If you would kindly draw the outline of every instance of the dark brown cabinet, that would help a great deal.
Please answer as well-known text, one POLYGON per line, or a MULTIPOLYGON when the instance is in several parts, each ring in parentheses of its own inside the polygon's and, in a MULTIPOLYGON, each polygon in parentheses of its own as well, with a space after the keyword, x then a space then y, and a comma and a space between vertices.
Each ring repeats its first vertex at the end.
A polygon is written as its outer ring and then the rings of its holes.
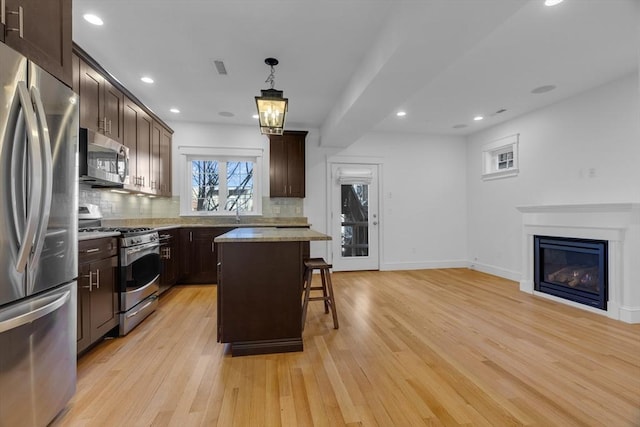
POLYGON ((159 177, 159 195, 169 197, 172 195, 172 170, 171 166, 172 158, 172 140, 173 132, 163 126, 160 144, 160 154, 159 177))
POLYGON ((6 7, 2 12, 5 24, 2 32, 5 43, 20 52, 40 66, 71 87, 72 83, 72 0, 5 0, 0 3, 6 7))
POLYGON ((216 265, 217 255, 217 249, 214 243, 214 238, 231 230, 233 228, 223 227, 192 227, 181 229, 180 245, 181 257, 181 268, 184 275, 180 281, 181 283, 194 284, 213 284, 217 282, 217 269, 216 265))
POLYGON ((163 293, 177 282, 180 274, 179 251, 179 229, 160 230, 159 235, 161 244, 160 249, 161 264, 160 283, 160 293, 163 293))
POLYGON ((81 352, 103 337, 119 324, 118 315, 117 272, 118 261, 117 254, 117 238, 104 238, 79 242, 78 300, 77 307, 78 312, 77 323, 77 353, 81 352))
POLYGON ((233 356, 241 355, 299 351, 303 349, 301 321, 301 296, 303 273, 303 265, 302 260, 309 242, 291 241, 293 242, 225 242, 219 244, 218 265, 219 271, 218 284, 217 337, 219 342, 231 343, 231 352, 233 356), (249 259, 252 265, 247 265, 249 259))
POLYGON ((80 107, 80 126, 103 134, 116 141, 122 143, 123 141, 123 116, 124 94, 114 86, 99 72, 83 61, 80 61, 80 94, 81 98, 80 107))
POLYGON ((152 128, 150 166, 151 191, 157 195, 167 197, 171 196, 171 148, 172 132, 167 129, 154 119, 152 128))
POLYGON ((149 114, 148 114, 134 102, 125 96, 124 101, 123 126, 123 144, 129 148, 130 183, 125 188, 146 193, 153 194, 151 187, 151 144, 153 120, 149 114))
POLYGON ((306 131, 284 131, 284 135, 270 135, 270 197, 292 197, 305 198, 305 140, 307 133, 306 131))
POLYGON ((80 94, 80 126, 105 135, 129 148, 129 183, 123 185, 125 189, 132 192, 170 197, 172 189, 171 172, 171 145, 173 132, 156 116, 151 113, 128 91, 115 80, 102 67, 77 45, 75 44, 71 61, 73 65, 70 77, 74 90, 80 94))

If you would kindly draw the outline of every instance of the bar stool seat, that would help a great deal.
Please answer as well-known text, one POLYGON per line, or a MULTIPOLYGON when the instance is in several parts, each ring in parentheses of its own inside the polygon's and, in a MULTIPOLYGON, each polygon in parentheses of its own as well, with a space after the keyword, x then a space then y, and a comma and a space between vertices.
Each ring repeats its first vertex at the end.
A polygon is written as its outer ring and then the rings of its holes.
POLYGON ((304 260, 305 269, 303 287, 302 324, 302 331, 304 329, 307 311, 309 301, 324 301, 325 314, 331 310, 333 319, 334 329, 338 329, 339 327, 330 271, 332 265, 327 263, 323 258, 312 258, 304 260), (321 286, 312 286, 313 270, 319 270, 321 275, 321 286), (322 296, 317 296, 311 297, 309 293, 312 291, 322 291, 322 296))

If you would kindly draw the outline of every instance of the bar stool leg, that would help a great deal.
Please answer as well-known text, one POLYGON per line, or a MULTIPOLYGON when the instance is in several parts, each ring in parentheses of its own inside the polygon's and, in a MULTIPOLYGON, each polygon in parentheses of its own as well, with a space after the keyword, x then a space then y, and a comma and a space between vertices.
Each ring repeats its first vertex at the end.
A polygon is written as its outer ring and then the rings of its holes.
POLYGON ((334 324, 334 329, 338 329, 339 327, 336 307, 331 278, 331 274, 327 272, 326 276, 328 292, 329 292, 329 298, 331 306, 331 310, 334 324))
POLYGON ((328 274, 328 270, 324 269, 319 270, 321 274, 322 288, 322 293, 323 293, 325 314, 329 313, 329 304, 330 304, 327 291, 327 280, 326 278, 328 274))
POLYGON ((314 271, 308 267, 305 271, 304 282, 303 280, 304 286, 304 296, 302 308, 302 326, 301 330, 304 331, 305 324, 308 304, 310 296, 312 276, 314 271))

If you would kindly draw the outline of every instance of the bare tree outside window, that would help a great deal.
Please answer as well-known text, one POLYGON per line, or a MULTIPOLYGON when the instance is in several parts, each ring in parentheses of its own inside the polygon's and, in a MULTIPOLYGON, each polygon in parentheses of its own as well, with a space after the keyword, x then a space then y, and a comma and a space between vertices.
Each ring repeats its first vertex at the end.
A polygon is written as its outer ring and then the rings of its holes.
POLYGON ((191 160, 191 185, 192 194, 190 212, 251 212, 255 211, 254 200, 254 169, 255 163, 249 161, 191 160))
POLYGON ((232 211, 239 211, 244 212, 253 210, 253 162, 227 162, 227 198, 225 210, 232 211))
POLYGON ((192 211, 215 211, 219 210, 219 166, 217 161, 203 161, 195 160, 191 162, 192 166, 192 211))

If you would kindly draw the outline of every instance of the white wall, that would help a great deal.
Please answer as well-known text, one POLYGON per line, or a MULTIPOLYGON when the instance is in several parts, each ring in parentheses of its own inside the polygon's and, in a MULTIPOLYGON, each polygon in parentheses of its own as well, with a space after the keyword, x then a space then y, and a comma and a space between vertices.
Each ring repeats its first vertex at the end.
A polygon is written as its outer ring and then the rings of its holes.
POLYGON ((468 257, 477 269, 516 280, 520 280, 521 264, 521 215, 514 207, 522 205, 568 204, 640 201, 640 100, 638 88, 638 73, 625 77, 566 100, 473 135, 468 138, 467 157, 467 191, 468 257), (520 133, 519 156, 520 174, 514 177, 491 181, 481 181, 481 153, 483 145, 499 138, 520 133))
MULTIPOLYGON (((311 131, 307 140, 306 186, 305 213, 314 229, 330 234, 327 228, 327 158, 333 156, 376 157, 382 162, 382 172, 380 180, 383 196, 381 200, 380 220, 381 228, 381 269, 408 269, 438 267, 452 267, 466 265, 466 198, 465 146, 464 139, 459 137, 430 136, 406 134, 370 133, 346 149, 319 147, 317 131, 311 131)), ((327 257, 328 243, 313 243, 311 255, 327 257)))
POLYGON ((174 131, 172 143, 172 194, 180 194, 184 180, 185 173, 183 163, 180 159, 180 147, 188 146, 197 147, 234 148, 251 149, 258 149, 263 150, 264 164, 262 170, 262 180, 263 195, 268 196, 269 192, 269 177, 268 173, 269 157, 268 137, 260 134, 256 127, 249 126, 218 125, 202 123, 176 122, 167 123, 174 131))

